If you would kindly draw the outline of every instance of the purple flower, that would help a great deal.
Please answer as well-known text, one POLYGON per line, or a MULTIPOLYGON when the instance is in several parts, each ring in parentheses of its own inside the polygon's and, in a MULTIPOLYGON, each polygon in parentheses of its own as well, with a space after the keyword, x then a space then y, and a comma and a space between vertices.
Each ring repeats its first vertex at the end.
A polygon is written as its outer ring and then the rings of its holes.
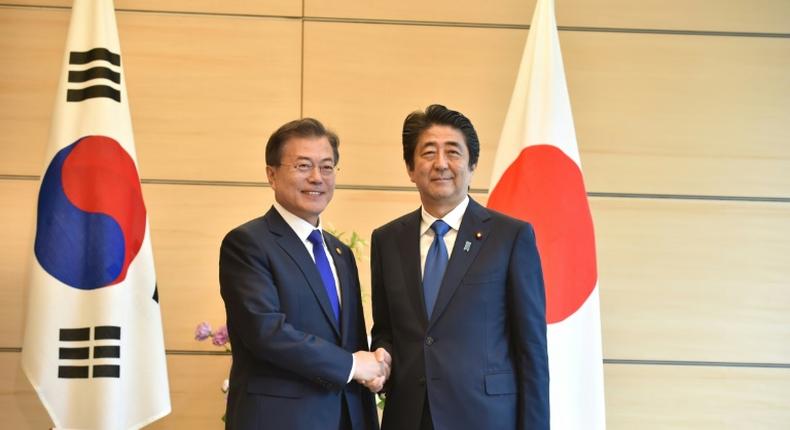
POLYGON ((223 325, 213 334, 212 339, 212 343, 217 346, 222 346, 226 345, 229 341, 227 329, 227 325, 223 325))
POLYGON ((208 323, 204 321, 199 324, 196 328, 195 333, 195 339, 201 341, 207 339, 211 334, 211 327, 208 323))

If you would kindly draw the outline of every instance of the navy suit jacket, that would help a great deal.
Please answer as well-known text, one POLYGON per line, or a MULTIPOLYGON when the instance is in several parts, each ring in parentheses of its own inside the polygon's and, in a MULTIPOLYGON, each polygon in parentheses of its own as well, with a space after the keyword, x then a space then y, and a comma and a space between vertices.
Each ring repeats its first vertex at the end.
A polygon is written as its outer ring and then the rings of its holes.
POLYGON ((343 404, 347 407, 354 430, 378 429, 378 422, 373 396, 367 389, 353 381, 347 384, 352 365, 352 352, 368 349, 356 263, 351 250, 332 235, 323 233, 334 262, 340 284, 342 306, 340 324, 336 322, 318 271, 305 246, 277 211, 273 207, 267 214, 240 226, 228 233, 222 244, 220 254, 220 284, 227 315, 227 324, 233 354, 226 418, 226 429, 337 429, 343 404))
POLYGON ((549 429, 549 378, 546 340, 545 295, 541 268, 533 229, 529 224, 487 209, 470 199, 469 205, 463 217, 432 315, 427 316, 421 282, 419 235, 421 213, 419 209, 375 230, 372 237, 373 348, 384 347, 393 356, 392 375, 385 388, 387 396, 382 425, 383 430, 419 429, 426 392, 435 430, 492 429, 549 429))

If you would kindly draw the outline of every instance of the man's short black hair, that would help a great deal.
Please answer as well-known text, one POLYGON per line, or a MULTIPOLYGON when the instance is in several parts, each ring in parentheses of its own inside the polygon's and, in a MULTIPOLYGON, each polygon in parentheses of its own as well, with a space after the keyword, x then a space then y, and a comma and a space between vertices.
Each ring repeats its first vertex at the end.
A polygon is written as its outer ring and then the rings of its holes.
POLYGON ((334 164, 337 165, 339 161, 339 138, 335 133, 328 129, 319 121, 313 118, 304 118, 288 122, 282 126, 270 136, 266 146, 265 154, 266 164, 269 166, 278 166, 281 164, 282 148, 289 139, 296 137, 302 138, 321 137, 327 137, 332 148, 334 159, 334 164))
POLYGON ((402 135, 403 157, 410 171, 414 169, 414 154, 420 134, 435 125, 441 125, 453 127, 462 133, 470 156, 469 161, 469 166, 472 170, 477 163, 479 155, 479 140, 476 132, 470 120, 458 111, 451 110, 442 105, 434 104, 427 107, 425 111, 415 111, 409 114, 404 121, 402 135))

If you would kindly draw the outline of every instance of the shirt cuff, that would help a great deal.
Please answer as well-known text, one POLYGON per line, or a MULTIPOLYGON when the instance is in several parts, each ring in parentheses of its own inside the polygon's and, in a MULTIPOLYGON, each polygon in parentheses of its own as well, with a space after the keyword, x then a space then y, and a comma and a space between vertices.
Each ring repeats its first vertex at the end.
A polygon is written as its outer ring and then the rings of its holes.
POLYGON ((347 383, 350 383, 352 381, 355 370, 356 362, 355 356, 352 353, 352 367, 349 375, 347 381, 347 383))

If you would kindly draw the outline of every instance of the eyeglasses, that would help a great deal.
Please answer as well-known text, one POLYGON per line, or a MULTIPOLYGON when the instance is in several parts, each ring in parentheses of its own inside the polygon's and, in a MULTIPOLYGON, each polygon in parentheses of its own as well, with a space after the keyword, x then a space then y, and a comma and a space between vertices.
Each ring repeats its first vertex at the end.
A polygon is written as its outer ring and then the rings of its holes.
POLYGON ((330 177, 336 174, 339 170, 339 168, 332 164, 321 164, 317 166, 310 162, 305 161, 301 161, 293 164, 281 164, 278 166, 288 166, 293 168, 298 173, 303 175, 307 175, 313 171, 313 169, 317 167, 320 174, 324 177, 330 177))

